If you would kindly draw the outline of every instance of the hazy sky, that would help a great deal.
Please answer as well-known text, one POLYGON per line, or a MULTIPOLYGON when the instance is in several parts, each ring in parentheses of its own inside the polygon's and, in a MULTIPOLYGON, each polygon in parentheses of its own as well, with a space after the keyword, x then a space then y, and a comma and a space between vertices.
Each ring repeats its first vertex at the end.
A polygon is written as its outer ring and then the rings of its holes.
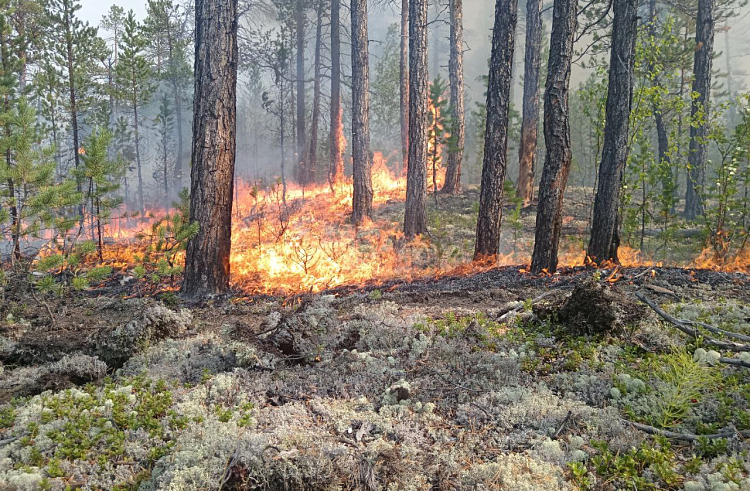
MULTIPOLYGON (((464 5, 465 12, 464 16, 467 42, 475 36, 474 43, 469 47, 479 52, 475 53, 467 52, 467 82, 471 84, 476 75, 471 68, 471 59, 476 55, 478 61, 483 62, 489 55, 489 46, 481 46, 483 40, 489 41, 492 18, 486 14, 492 11, 492 0, 468 0, 464 5)), ((745 82, 745 90, 750 83, 750 44, 747 37, 747 33, 750 28, 750 7, 746 6, 738 14, 735 18, 727 20, 730 26, 729 37, 729 45, 732 57, 732 67, 736 80, 745 82)), ((81 0, 82 9, 79 16, 96 27, 114 2, 127 10, 133 9, 138 19, 143 21, 146 11, 146 0, 81 0)), ((388 17, 391 13, 393 18, 385 22, 392 22, 398 20, 394 12, 390 12, 386 12, 374 10, 371 14, 373 27, 383 23, 379 16, 388 17)), ((715 51, 725 51, 727 44, 724 32, 716 32, 715 51)), ((714 61, 716 68, 726 72, 727 64, 726 58, 722 57, 714 61)), ((478 68, 485 70, 484 63, 479 63, 478 68)), ((522 31, 519 30, 520 37, 522 45, 522 31)))
POLYGON ((127 11, 133 9, 139 21, 144 19, 146 10, 146 0, 81 0, 82 7, 79 13, 80 17, 94 26, 98 26, 102 18, 108 11, 111 5, 116 4, 122 7, 127 11))

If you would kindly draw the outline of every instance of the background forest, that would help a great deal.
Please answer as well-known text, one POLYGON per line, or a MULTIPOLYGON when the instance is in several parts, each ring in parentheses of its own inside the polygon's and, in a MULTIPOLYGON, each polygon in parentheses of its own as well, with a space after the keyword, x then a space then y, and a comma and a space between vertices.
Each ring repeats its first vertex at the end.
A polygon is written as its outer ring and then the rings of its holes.
MULTIPOLYGON (((166 236, 157 254, 129 262, 139 275, 156 268, 169 277, 179 270, 179 252, 191 232, 172 205, 189 184, 194 50, 194 6, 189 2, 150 0, 144 5, 113 5, 99 21, 82 20, 103 7, 84 6, 73 0, 8 0, 2 4, 2 146, 6 164, 2 167, 0 219, 4 258, 47 256, 48 265, 60 266, 78 246, 98 253, 99 262, 105 263, 105 244, 124 238, 166 236)), ((626 144, 628 151, 617 212, 625 255, 634 260, 689 264, 700 253, 699 265, 746 268, 747 248, 750 125, 744 66, 748 45, 729 41, 734 29, 741 28, 748 10, 737 0, 715 5, 713 62, 702 76, 711 85, 709 101, 699 112, 694 111, 697 3, 646 2, 637 6, 638 29, 633 72, 634 88, 626 144), (697 141, 705 151, 705 161, 690 162, 697 141), (702 128, 697 138, 690 128, 702 128)), ((245 225, 261 229, 262 203, 286 205, 287 184, 313 194, 352 174, 353 68, 349 6, 322 1, 240 1, 236 199, 246 204, 245 225)), ((427 10, 429 99, 427 189, 455 194, 462 187, 470 194, 481 178, 485 146, 487 66, 490 45, 489 5, 428 5, 427 10), (461 41, 462 68, 450 70, 457 46, 461 41), (467 24, 458 42, 451 26, 467 24)), ((508 262, 527 263, 531 245, 521 232, 526 209, 534 209, 545 151, 543 98, 547 69, 552 6, 536 1, 520 4, 511 74, 506 173, 506 218, 514 240, 502 240, 501 253, 516 255, 508 262)), ((566 193, 569 213, 584 228, 572 235, 585 236, 590 229, 604 143, 605 111, 613 12, 611 2, 593 1, 580 6, 573 50, 570 102, 572 164, 566 193)), ((369 6, 368 45, 370 74, 363 87, 369 94, 369 155, 391 193, 405 173, 408 136, 408 51, 402 5, 376 3, 369 6)), ((430 254, 453 254, 455 265, 471 253, 464 244, 444 244, 434 235, 430 254)), ((440 227, 438 193, 428 204, 431 224, 440 227)))

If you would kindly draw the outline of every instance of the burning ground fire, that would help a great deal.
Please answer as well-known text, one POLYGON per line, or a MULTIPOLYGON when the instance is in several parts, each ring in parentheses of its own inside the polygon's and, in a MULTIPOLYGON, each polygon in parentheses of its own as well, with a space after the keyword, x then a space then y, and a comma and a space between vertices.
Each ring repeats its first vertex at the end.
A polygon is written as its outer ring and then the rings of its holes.
MULTIPOLYGON (((318 184, 304 188, 288 184, 285 203, 280 182, 267 188, 260 188, 250 183, 240 182, 237 189, 233 223, 231 264, 234 287, 251 294, 278 294, 320 291, 341 285, 355 285, 397 279, 407 281, 422 277, 473 273, 501 265, 524 265, 530 262, 527 247, 501 257, 493 264, 470 262, 472 250, 462 250, 460 254, 444 254, 428 237, 405 241, 400 223, 377 212, 389 203, 402 203, 405 195, 405 178, 395 176, 389 171, 381 154, 375 154, 372 174, 376 219, 355 229, 348 221, 352 203, 351 182, 338 182, 332 190, 329 184, 318 184)), ((116 246, 110 246, 105 259, 114 266, 129 269, 135 266, 138 257, 147 246, 146 241, 136 239, 139 231, 147 228, 148 224, 131 220, 129 225, 120 220, 110 224, 109 235, 114 238, 116 246)), ((732 264, 719 268, 709 254, 702 254, 696 262, 699 267, 715 269, 748 270, 750 257, 736 258, 732 264)), ((560 266, 581 266, 585 255, 580 247, 566 244, 560 250, 560 266)), ((621 246, 619 254, 622 266, 659 266, 642 259, 638 251, 621 246)), ((443 174, 438 173, 438 185, 442 184, 443 174)))

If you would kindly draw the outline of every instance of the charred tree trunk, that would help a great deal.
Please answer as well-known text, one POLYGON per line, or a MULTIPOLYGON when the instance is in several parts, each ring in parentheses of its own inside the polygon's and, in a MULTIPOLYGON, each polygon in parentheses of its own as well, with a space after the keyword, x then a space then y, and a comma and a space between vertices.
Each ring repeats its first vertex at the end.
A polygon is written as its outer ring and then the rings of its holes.
POLYGON ((478 221, 476 233, 475 260, 495 257, 499 254, 504 183, 507 167, 507 144, 513 60, 517 17, 517 0, 496 0, 489 74, 486 103, 487 111, 478 221))
POLYGON ((705 170, 707 151, 707 145, 705 141, 708 131, 708 120, 714 37, 714 7, 713 0, 699 0, 696 24, 696 45, 694 55, 694 78, 692 90, 698 96, 692 99, 691 114, 692 124, 690 130, 690 137, 688 173, 684 215, 689 220, 693 220, 698 216, 703 214, 702 190, 705 177, 705 170))
POLYGON ((544 271, 555 272, 558 261, 557 255, 562 224, 562 207, 565 190, 572 160, 570 136, 569 107, 569 88, 574 38, 576 26, 577 0, 554 0, 553 9, 553 19, 544 102, 544 131, 546 150, 544 166, 540 183, 535 233, 535 241, 531 269, 535 274, 544 271))
POLYGON ((400 52, 400 119, 401 139, 402 161, 402 170, 406 171, 408 164, 409 132, 409 0, 402 0, 401 5, 401 29, 400 52))
POLYGON ((329 181, 332 188, 334 184, 343 180, 344 175, 343 152, 343 132, 342 111, 340 89, 341 78, 340 63, 340 0, 331 0, 331 93, 330 116, 330 129, 329 142, 330 160, 329 181))
POLYGON ((526 26, 523 99, 523 111, 519 152, 519 173, 517 187, 517 194, 523 201, 523 206, 528 206, 533 198, 533 188, 537 149, 539 106, 539 80, 541 60, 542 36, 541 0, 527 0, 526 9, 526 26))
POLYGON ((617 250, 620 244, 618 219, 622 178, 628 155, 629 144, 628 137, 634 78, 635 45, 637 34, 637 0, 618 0, 614 4, 613 39, 612 37, 603 149, 599 173, 598 187, 594 205, 592 227, 587 256, 587 260, 597 264, 608 262, 618 263, 617 250))
POLYGON ((192 146, 190 221, 199 223, 200 229, 196 236, 188 241, 182 290, 187 297, 195 297, 226 292, 229 288, 231 237, 231 223, 236 145, 236 91, 238 54, 237 41, 237 0, 197 0, 195 6, 195 65, 194 130, 192 146))
POLYGON ((314 75, 313 102, 310 135, 310 142, 308 155, 307 176, 306 181, 310 183, 315 181, 317 169, 317 155, 318 137, 320 113, 320 102, 321 88, 320 84, 321 70, 322 21, 324 8, 324 1, 319 1, 317 7, 316 34, 314 60, 314 75))
POLYGON ((297 0, 296 5, 296 143, 297 141, 295 173, 298 181, 305 186, 307 173, 306 170, 306 120, 305 115, 306 111, 305 104, 305 69, 304 65, 305 47, 305 21, 304 0, 297 0))
POLYGON ((465 139, 464 73, 463 66, 463 13, 462 0, 450 0, 450 48, 449 67, 450 89, 450 103, 452 111, 451 137, 452 141, 450 145, 444 185, 441 192, 451 194, 456 194, 460 191, 461 169, 465 139))
POLYGON ((427 233, 426 212, 427 122, 428 118, 428 99, 427 18, 428 4, 427 0, 410 0, 409 9, 409 129, 407 180, 404 226, 404 233, 407 238, 427 233))
POLYGON ((373 194, 371 171, 369 117, 369 59, 367 13, 367 0, 352 0, 351 5, 352 76, 352 146, 353 168, 353 200, 352 223, 359 224, 367 217, 371 217, 373 194))

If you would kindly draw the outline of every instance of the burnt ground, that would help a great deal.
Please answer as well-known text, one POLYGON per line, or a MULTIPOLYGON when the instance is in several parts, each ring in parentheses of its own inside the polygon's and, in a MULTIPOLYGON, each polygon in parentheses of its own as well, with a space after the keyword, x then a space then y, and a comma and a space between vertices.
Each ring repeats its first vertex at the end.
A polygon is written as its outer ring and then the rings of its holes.
POLYGON ((717 359, 746 360, 740 352, 713 350, 703 337, 691 339, 633 297, 639 290, 675 316, 750 336, 750 277, 744 274, 674 268, 566 269, 555 275, 535 276, 509 266, 469 275, 382 284, 288 297, 234 295, 197 304, 185 304, 169 293, 140 299, 132 284, 113 279, 90 290, 60 297, 31 293, 25 281, 8 280, 0 310, 0 489, 415 489, 635 489, 748 490, 747 432, 750 428, 750 369, 717 359), (680 438, 662 439, 644 430, 667 430, 680 438))

